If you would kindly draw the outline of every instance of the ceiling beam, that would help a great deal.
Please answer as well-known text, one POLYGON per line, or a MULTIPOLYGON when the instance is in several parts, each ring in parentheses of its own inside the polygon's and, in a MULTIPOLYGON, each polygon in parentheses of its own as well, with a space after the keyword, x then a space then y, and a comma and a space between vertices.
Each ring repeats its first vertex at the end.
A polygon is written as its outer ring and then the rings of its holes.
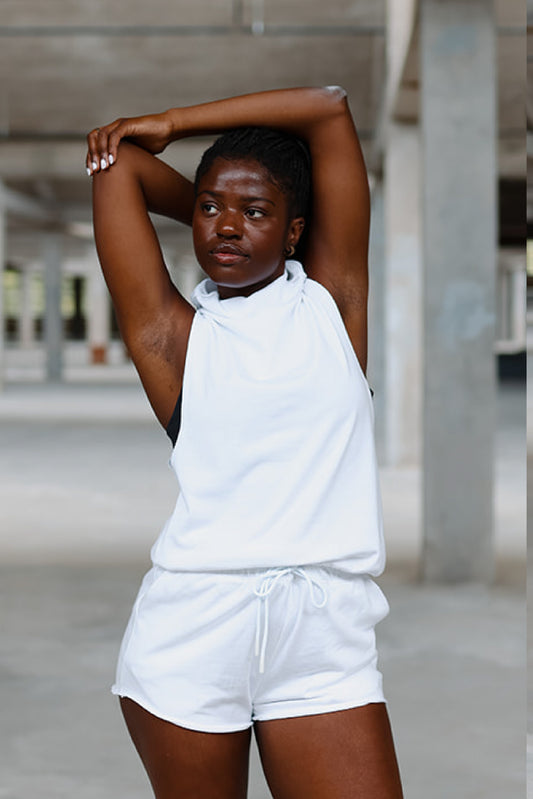
MULTIPOLYGON (((0 177, 6 180, 33 180, 41 178, 50 179, 87 179, 85 163, 86 147, 85 139, 64 141, 46 139, 26 141, 0 141, 0 177)), ((212 139, 199 138, 182 141, 166 150, 162 160, 188 177, 192 177, 203 152, 210 144, 212 139)))
POLYGON ((333 25, 284 25, 262 24, 260 30, 253 24, 215 25, 173 25, 159 26, 137 25, 128 26, 122 25, 26 25, 0 26, 0 37, 6 38, 23 37, 146 37, 156 38, 207 36, 232 36, 236 34, 249 35, 301 37, 302 36, 384 36, 386 32, 386 25, 343 24, 333 25))
MULTIPOLYGON (((64 206, 60 204, 32 197, 8 187, 0 180, 0 206, 10 215, 27 220, 34 225, 38 225, 48 229, 52 228, 61 231, 71 237, 89 241, 93 240, 90 208, 86 206, 74 206, 70 204, 64 206)), ((23 234, 27 236, 27 231, 23 234)))
POLYGON ((54 224, 60 221, 57 212, 51 208, 49 204, 45 203, 14 190, 0 183, 0 203, 5 211, 37 222, 54 224))

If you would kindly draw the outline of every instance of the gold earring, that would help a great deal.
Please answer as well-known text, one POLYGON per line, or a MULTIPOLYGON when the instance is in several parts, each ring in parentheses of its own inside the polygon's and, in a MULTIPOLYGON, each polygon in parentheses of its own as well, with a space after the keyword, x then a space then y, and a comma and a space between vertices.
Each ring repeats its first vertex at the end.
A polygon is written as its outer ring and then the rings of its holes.
POLYGON ((286 247, 284 253, 287 258, 291 258, 294 254, 295 253, 295 249, 294 245, 291 244, 286 247))

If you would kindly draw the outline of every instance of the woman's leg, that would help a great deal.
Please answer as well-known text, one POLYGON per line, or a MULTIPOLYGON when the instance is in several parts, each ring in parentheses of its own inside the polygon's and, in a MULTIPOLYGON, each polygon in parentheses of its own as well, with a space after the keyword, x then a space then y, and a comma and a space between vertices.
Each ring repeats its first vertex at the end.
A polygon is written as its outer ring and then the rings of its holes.
POLYGON ((389 720, 385 704, 375 703, 347 710, 301 717, 256 722, 255 731, 264 771, 274 799, 397 799, 402 799, 402 790, 389 720))
POLYGON ((163 720, 153 715, 131 700, 122 697, 121 707, 130 734, 150 779, 156 799, 245 799, 247 793, 250 729, 233 733, 208 733, 192 731, 163 720))

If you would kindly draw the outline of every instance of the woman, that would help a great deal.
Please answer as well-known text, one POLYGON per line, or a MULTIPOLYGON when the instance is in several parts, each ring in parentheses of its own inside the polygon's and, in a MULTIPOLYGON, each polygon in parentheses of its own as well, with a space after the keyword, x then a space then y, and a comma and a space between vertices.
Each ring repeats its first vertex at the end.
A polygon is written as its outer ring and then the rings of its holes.
POLYGON ((384 566, 379 493, 372 435, 372 402, 364 374, 366 363, 369 203, 365 166, 344 91, 337 87, 266 92, 114 122, 88 135, 87 172, 93 176, 94 222, 97 248, 125 341, 157 418, 175 441, 171 461, 181 487, 176 506, 152 551, 153 567, 143 581, 122 645, 114 692, 119 695, 126 722, 158 799, 189 797, 246 797, 250 730, 253 725, 267 781, 275 799, 399 799, 401 788, 374 645, 374 626, 387 612, 387 602, 371 578, 384 566), (196 256, 209 279, 196 288, 190 305, 171 283, 148 212, 152 211, 192 226, 196 256), (175 139, 215 133, 224 134, 203 157, 194 184, 154 157, 175 139), (305 268, 291 257, 300 243, 305 268))

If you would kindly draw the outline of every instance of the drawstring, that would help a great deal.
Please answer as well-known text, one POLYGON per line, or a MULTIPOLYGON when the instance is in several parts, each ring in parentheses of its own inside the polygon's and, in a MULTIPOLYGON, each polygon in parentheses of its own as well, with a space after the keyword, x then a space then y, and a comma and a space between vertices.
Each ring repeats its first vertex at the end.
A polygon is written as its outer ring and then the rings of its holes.
POLYGON ((323 607, 327 601, 327 594, 322 584, 316 578, 311 578, 303 568, 297 567, 281 567, 269 570, 262 580, 258 588, 254 589, 255 595, 261 600, 257 605, 257 613, 255 647, 255 656, 260 655, 259 666, 259 672, 264 674, 265 657, 268 634, 268 598, 281 577, 290 574, 302 577, 307 583, 312 604, 317 608, 323 607), (262 641, 260 646, 261 630, 261 607, 264 607, 263 622, 263 632, 262 641), (317 589, 323 597, 318 601, 315 597, 317 589))

